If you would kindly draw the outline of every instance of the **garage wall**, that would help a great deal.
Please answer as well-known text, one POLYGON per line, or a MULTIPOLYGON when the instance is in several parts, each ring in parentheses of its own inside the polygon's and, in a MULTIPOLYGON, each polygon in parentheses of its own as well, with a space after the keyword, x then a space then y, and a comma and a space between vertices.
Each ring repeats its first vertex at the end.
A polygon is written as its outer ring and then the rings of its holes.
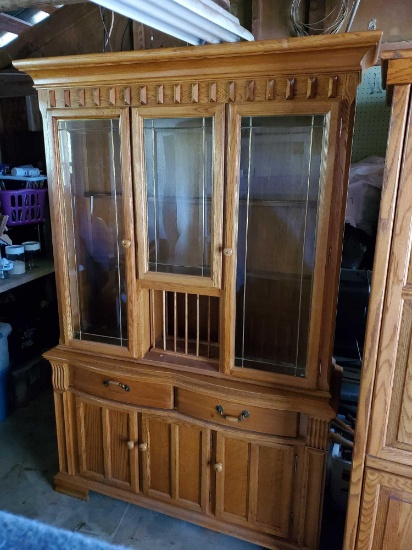
MULTIPOLYGON (((383 31, 383 42, 396 42, 406 40, 412 40, 412 0, 361 0, 351 30, 356 31, 367 30, 369 21, 376 19, 377 24, 376 28, 383 31)), ((257 40, 282 38, 294 35, 290 22, 290 15, 291 0, 243 0, 246 4, 251 2, 253 13, 253 34, 257 40)), ((316 21, 322 18, 325 14, 329 13, 334 6, 338 5, 339 0, 306 0, 301 0, 302 18, 306 7, 311 21, 316 21)), ((346 28, 346 23, 342 30, 346 28)))

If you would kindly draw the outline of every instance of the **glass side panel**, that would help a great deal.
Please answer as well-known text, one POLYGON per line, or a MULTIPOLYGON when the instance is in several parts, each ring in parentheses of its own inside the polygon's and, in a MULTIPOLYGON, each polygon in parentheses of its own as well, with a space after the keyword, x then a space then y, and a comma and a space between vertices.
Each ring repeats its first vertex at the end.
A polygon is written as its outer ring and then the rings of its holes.
POLYGON ((211 239, 213 176, 213 116, 200 118, 158 119, 144 119, 144 136, 146 165, 148 234, 148 271, 157 272, 211 277, 211 239))
POLYGON ((325 120, 323 115, 311 116, 299 116, 242 117, 241 138, 239 212, 236 285, 236 313, 235 366, 305 377, 314 266, 322 146, 325 120))
POLYGON ((121 161, 119 119, 102 119, 59 120, 58 129, 64 196, 64 205, 69 263, 70 297, 74 337, 78 339, 127 346, 126 284, 125 271, 125 256, 121 241, 123 234, 123 206, 121 178, 121 161))

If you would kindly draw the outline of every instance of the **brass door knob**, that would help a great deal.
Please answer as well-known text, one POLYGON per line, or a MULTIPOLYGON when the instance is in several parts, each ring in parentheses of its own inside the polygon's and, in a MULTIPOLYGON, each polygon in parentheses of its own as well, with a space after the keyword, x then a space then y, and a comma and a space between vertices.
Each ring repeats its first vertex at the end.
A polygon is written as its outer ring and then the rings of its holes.
POLYGON ((221 473, 223 470, 223 465, 221 463, 218 463, 214 464, 214 470, 219 473, 221 473))
POLYGON ((138 447, 139 447, 139 450, 143 452, 147 450, 147 443, 140 443, 138 447))
POLYGON ((132 450, 135 446, 135 445, 134 441, 128 441, 127 444, 128 449, 132 450))
POLYGON ((231 248, 225 248, 224 247, 223 252, 224 255, 229 257, 230 256, 233 254, 233 249, 231 248))
POLYGON ((122 246, 125 248, 129 248, 131 245, 131 241, 126 239, 123 239, 122 242, 122 246))

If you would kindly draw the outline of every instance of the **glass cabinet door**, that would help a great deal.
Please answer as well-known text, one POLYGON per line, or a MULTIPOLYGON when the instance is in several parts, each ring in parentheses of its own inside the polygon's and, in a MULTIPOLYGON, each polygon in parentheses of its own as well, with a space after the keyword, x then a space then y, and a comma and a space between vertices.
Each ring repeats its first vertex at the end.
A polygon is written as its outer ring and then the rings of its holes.
POLYGON ((68 252, 70 301, 72 332, 74 339, 113 344, 120 346, 128 346, 127 323, 127 291, 125 267, 125 249, 121 244, 125 235, 122 184, 122 157, 120 131, 120 117, 110 118, 93 118, 61 119, 57 121, 58 140, 63 190, 63 204, 66 232, 66 244, 68 252))
POLYGON ((223 129, 222 108, 194 110, 171 108, 166 111, 158 108, 155 112, 145 108, 138 111, 134 132, 135 144, 134 151, 140 150, 137 184, 139 200, 139 209, 143 222, 139 236, 139 278, 150 281, 177 282, 202 286, 220 286, 220 271, 222 208, 222 147, 221 136, 223 129))
POLYGON ((241 116, 238 128, 240 132, 239 184, 237 206, 237 255, 234 298, 236 310, 234 337, 234 366, 279 374, 305 377, 308 359, 319 212, 322 193, 321 185, 324 162, 326 115, 279 115, 269 116, 241 116))

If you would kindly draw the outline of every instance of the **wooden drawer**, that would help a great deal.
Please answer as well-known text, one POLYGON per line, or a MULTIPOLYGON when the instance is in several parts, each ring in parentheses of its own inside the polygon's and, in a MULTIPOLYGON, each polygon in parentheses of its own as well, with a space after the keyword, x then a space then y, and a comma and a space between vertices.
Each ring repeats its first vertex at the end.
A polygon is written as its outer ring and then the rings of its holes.
POLYGON ((228 401, 219 397, 214 397, 204 396, 200 394, 189 390, 177 389, 176 396, 176 407, 179 412, 194 417, 231 427, 263 433, 288 437, 296 437, 298 434, 298 426, 299 416, 296 412, 268 409, 249 405, 241 402, 228 401), (218 406, 223 407, 223 414, 229 416, 229 418, 223 418, 217 409, 218 406), (243 411, 247 411, 248 416, 241 419, 241 421, 236 420, 241 417, 243 411))
POLYGON ((126 403, 143 406, 167 409, 173 408, 173 386, 166 384, 160 384, 140 381, 133 378, 126 377, 113 374, 112 376, 79 368, 74 368, 74 387, 83 392, 93 395, 126 403), (119 386, 120 382, 124 387, 119 386))

